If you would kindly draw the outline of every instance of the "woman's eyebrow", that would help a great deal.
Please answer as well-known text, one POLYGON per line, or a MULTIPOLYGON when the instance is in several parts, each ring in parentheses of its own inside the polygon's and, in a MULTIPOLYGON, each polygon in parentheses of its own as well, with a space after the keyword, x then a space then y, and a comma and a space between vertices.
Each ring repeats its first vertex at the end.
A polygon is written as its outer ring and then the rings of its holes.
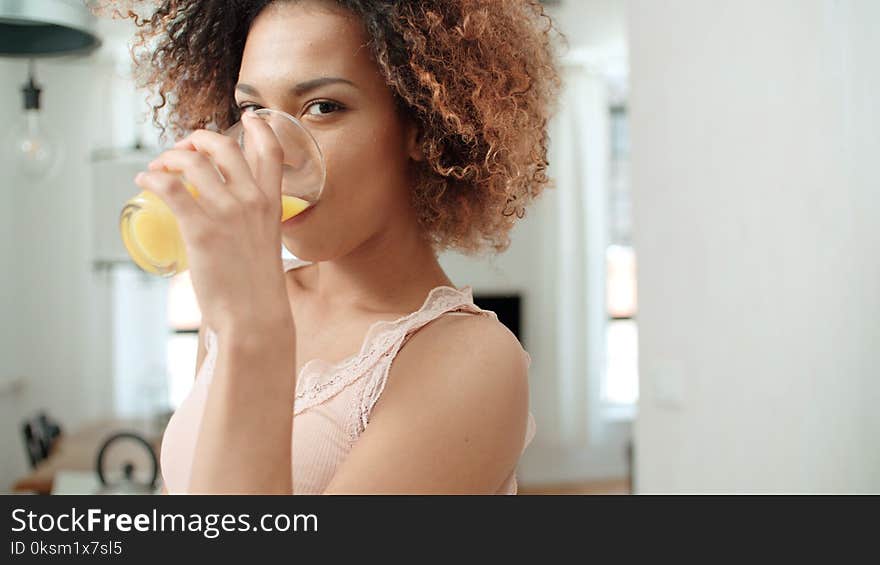
MULTIPOLYGON (((302 96, 311 91, 318 88, 329 84, 340 83, 347 84, 353 87, 358 88, 354 83, 346 79, 339 77, 322 77, 299 83, 290 89, 291 93, 297 96, 302 96)), ((259 96, 258 90, 254 86, 243 83, 238 83, 235 88, 243 93, 255 96, 259 96)))

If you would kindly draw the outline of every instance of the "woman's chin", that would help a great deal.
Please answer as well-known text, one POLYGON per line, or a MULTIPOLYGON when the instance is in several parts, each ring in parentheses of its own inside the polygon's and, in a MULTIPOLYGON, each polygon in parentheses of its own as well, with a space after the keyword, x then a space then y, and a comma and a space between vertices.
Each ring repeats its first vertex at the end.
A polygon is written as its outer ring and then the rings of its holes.
POLYGON ((328 260, 329 254, 326 249, 326 238, 317 238, 311 234, 301 233, 294 235, 287 234, 283 229, 282 234, 282 243, 286 250, 298 259, 312 263, 320 262, 328 260))

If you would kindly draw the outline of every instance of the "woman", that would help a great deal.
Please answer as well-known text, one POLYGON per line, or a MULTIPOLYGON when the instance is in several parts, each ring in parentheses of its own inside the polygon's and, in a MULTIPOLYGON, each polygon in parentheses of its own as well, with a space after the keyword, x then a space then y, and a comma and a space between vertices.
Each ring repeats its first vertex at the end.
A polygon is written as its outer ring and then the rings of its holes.
POLYGON ((161 451, 165 488, 172 493, 516 493, 516 463, 535 431, 528 407, 528 354, 494 315, 473 305, 470 287, 456 288, 436 260, 439 250, 505 250, 509 231, 528 203, 546 187, 546 126, 559 84, 552 48, 553 26, 536 0, 437 0, 415 1, 317 0, 229 2, 167 0, 141 24, 141 81, 162 94, 154 117, 166 116, 174 133, 190 133, 137 176, 136 184, 159 195, 177 215, 189 253, 192 280, 203 318, 196 384, 167 427, 161 451), (314 207, 280 226, 280 149, 264 122, 248 113, 261 106, 283 110, 300 119, 322 147, 328 172, 322 198, 314 207), (202 128, 223 129, 240 118, 256 141, 244 156, 228 138, 202 128), (194 201, 174 172, 182 172, 203 194, 194 201), (278 251, 282 243, 300 260, 281 260, 278 251))

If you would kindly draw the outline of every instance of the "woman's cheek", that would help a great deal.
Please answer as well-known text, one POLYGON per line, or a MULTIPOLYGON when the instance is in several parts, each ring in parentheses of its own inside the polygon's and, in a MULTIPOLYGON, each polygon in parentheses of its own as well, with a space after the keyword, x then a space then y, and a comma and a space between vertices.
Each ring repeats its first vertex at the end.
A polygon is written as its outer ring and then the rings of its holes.
POLYGON ((327 171, 325 183, 314 221, 304 224, 298 235, 310 240, 311 244, 322 248, 322 254, 326 252, 332 255, 345 251, 359 240, 370 236, 371 221, 379 211, 375 207, 378 203, 374 193, 376 188, 374 173, 375 168, 366 166, 362 156, 352 150, 352 144, 334 144, 324 148, 327 171))
POLYGON ((364 123, 349 123, 348 127, 317 132, 315 136, 323 150, 327 171, 326 182, 322 196, 323 211, 321 221, 313 224, 316 229, 327 229, 329 222, 334 228, 324 236, 333 240, 324 242, 331 246, 345 248, 358 245, 363 240, 371 237, 405 208, 407 202, 400 202, 402 192, 406 194, 407 176, 405 155, 394 150, 402 147, 399 132, 386 121, 380 124, 364 123))
POLYGON ((336 200, 344 200, 346 204, 361 207, 372 201, 381 200, 379 193, 386 181, 383 171, 388 169, 387 156, 383 159, 383 154, 388 152, 368 142, 371 138, 352 132, 345 140, 335 139, 327 146, 325 158, 327 167, 327 179, 336 200))

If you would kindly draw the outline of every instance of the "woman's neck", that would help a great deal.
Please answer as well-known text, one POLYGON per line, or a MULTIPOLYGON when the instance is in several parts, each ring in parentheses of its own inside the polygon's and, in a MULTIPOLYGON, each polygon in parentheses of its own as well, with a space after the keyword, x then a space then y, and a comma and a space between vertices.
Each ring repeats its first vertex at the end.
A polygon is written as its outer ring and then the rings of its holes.
POLYGON ((412 310, 420 307, 429 290, 438 286, 452 284, 440 265, 430 243, 418 233, 418 226, 397 226, 397 229, 386 229, 343 257, 315 265, 307 283, 314 298, 329 307, 381 312, 397 309, 412 310))

